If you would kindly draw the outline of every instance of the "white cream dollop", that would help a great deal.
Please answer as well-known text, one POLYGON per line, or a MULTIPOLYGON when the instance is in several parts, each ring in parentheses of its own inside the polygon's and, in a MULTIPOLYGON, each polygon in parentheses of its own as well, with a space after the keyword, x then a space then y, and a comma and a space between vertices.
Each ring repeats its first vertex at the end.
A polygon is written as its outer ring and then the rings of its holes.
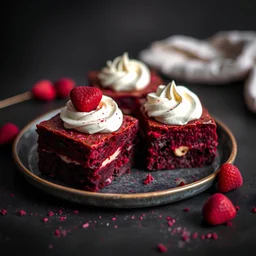
POLYGON ((74 129, 80 132, 89 134, 93 134, 101 132, 102 133, 108 133, 116 131, 121 127, 123 120, 123 115, 116 102, 111 98, 103 95, 101 101, 96 109, 92 111, 88 112, 80 112, 76 110, 76 109, 70 100, 67 102, 66 107, 63 108, 61 112, 60 117, 64 123, 64 127, 67 129, 74 129))
POLYGON ((150 70, 145 64, 140 61, 133 59, 129 59, 128 55, 129 54, 125 53, 121 56, 117 57, 112 61, 107 61, 106 65, 101 71, 98 76, 102 87, 109 88, 115 91, 126 91, 141 90, 148 86, 150 82, 150 70))
POLYGON ((196 94, 195 94, 187 88, 183 86, 176 86, 174 80, 166 86, 160 85, 155 93, 149 93, 147 96, 147 101, 144 105, 145 110, 148 116, 153 118, 158 121, 165 124, 178 125, 184 125, 193 120, 199 119, 202 115, 203 109, 200 101, 196 94))

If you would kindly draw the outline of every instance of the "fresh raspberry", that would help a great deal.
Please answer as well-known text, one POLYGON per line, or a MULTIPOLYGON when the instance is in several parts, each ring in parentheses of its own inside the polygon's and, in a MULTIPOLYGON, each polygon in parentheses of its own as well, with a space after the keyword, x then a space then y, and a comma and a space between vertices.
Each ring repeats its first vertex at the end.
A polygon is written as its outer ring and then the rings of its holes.
POLYGON ((204 205, 202 209, 202 214, 206 222, 212 225, 217 225, 225 223, 231 220, 235 217, 237 212, 234 206, 230 200, 224 195, 220 193, 216 193, 207 200, 204 205))
POLYGON ((220 168, 220 170, 218 176, 218 191, 222 192, 228 192, 234 189, 241 187, 243 183, 243 178, 238 168, 232 164, 228 163, 224 163, 220 168))
POLYGON ((34 98, 45 101, 50 101, 55 99, 56 97, 56 91, 51 81, 47 80, 41 80, 34 84, 34 85, 31 90, 32 94, 33 94, 34 98))
POLYGON ((85 86, 80 86, 73 88, 70 93, 70 98, 74 106, 78 111, 85 112, 89 112, 96 109, 100 102, 102 98, 102 92, 97 88, 85 86))
POLYGON ((65 98, 69 96, 70 92, 75 86, 75 81, 69 78, 62 78, 58 80, 54 84, 56 92, 58 97, 63 98, 65 98))
POLYGON ((0 130, 0 145, 5 144, 11 143, 15 138, 19 132, 19 128, 14 124, 12 123, 7 123, 1 127, 0 130))

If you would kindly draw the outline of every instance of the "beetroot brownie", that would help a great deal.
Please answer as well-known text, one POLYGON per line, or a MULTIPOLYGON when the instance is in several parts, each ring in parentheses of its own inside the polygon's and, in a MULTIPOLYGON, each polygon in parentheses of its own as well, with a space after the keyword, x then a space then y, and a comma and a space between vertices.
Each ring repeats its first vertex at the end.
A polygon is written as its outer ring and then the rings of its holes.
POLYGON ((138 120, 133 117, 123 114, 112 99, 103 95, 97 109, 89 112, 83 112, 77 111, 71 101, 68 102, 66 107, 60 113, 48 120, 44 121, 37 125, 38 141, 39 169, 42 173, 63 181, 66 183, 85 190, 96 191, 111 183, 114 178, 130 171, 132 155, 138 129, 138 120), (98 122, 91 121, 92 119, 87 120, 85 116, 94 117, 94 113, 98 122), (102 119, 98 119, 98 116, 107 113, 112 116, 101 116, 102 119), (121 118, 121 122, 117 130, 115 126, 121 118), (108 121, 103 119, 109 119, 109 123, 104 126, 108 121), (85 129, 82 133, 83 128, 85 129))
POLYGON ((157 89, 158 85, 162 84, 162 79, 153 70, 149 70, 147 66, 143 63, 139 61, 134 59, 130 60, 127 53, 124 53, 123 55, 116 58, 112 61, 108 61, 106 66, 100 71, 90 71, 88 74, 88 81, 90 86, 99 88, 103 93, 105 95, 109 96, 115 100, 124 112, 130 114, 139 109, 138 107, 136 99, 145 98, 147 94, 157 89))
POLYGON ((147 100, 141 108, 140 118, 140 128, 144 144, 146 157, 145 158, 147 170, 156 170, 197 167, 201 167, 212 163, 216 155, 218 142, 218 138, 216 130, 216 124, 214 120, 203 106, 197 96, 185 87, 181 86, 177 86, 172 82, 166 86, 162 85, 158 88, 156 93, 152 93, 147 96, 147 100))

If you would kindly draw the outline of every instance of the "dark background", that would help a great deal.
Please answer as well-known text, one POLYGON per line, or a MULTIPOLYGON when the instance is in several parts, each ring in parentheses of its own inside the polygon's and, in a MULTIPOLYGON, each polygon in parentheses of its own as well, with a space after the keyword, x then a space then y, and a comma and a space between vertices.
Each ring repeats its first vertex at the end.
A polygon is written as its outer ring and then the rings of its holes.
MULTIPOLYGON (((197 93, 211 113, 229 126, 237 139, 238 153, 236 164, 244 175, 244 187, 229 193, 228 197, 237 205, 241 207, 232 227, 221 226, 215 227, 208 227, 202 224, 201 211, 203 203, 216 189, 213 188, 193 198, 174 204, 150 208, 133 210, 117 210, 94 208, 71 204, 51 197, 31 186, 18 173, 12 158, 10 148, 0 148, 0 209, 7 208, 8 214, 0 217, 0 255, 22 254, 31 255, 157 255, 156 247, 159 242, 168 245, 168 255, 217 255, 224 255, 228 252, 235 251, 239 253, 255 252, 256 222, 256 215, 251 213, 251 208, 256 206, 256 177, 255 166, 256 116, 248 111, 243 102, 243 81, 231 84, 215 86, 203 85, 191 85, 191 89, 197 93), (220 240, 192 241, 181 248, 179 246, 180 236, 171 236, 166 223, 165 216, 172 216, 177 219, 177 226, 185 227, 192 232, 197 231, 201 234, 217 232, 220 240), (60 222, 57 215, 48 224, 41 222, 49 210, 57 212, 60 207, 64 207, 64 212, 69 218, 64 222, 60 222), (70 231, 66 237, 57 238, 52 234, 58 226, 70 231), (98 221, 85 230, 81 228, 81 223, 98 221), (28 215, 21 217, 16 215, 17 209, 24 209, 28 215), (190 211, 185 213, 181 210, 189 206, 190 211), (79 214, 73 214, 73 209, 80 209, 79 214), (141 222, 139 218, 143 213, 147 214, 141 222), (115 223, 110 219, 118 215, 115 223), (130 218, 135 214, 135 219, 130 218), (54 247, 48 248, 50 244, 54 247)), ((64 76, 73 78, 79 85, 87 84, 86 74, 88 70, 101 68, 107 59, 111 59, 127 51, 131 57, 137 57, 139 51, 145 48, 153 41, 163 39, 176 33, 201 38, 206 38, 221 30, 256 30, 255 12, 256 8, 256 1, 150 1, 97 1, 35 1, 9 2, 1 7, 1 87, 0 100, 28 90, 38 80, 44 78, 54 80, 64 76)), ((66 100, 57 100, 48 104, 32 100, 0 110, 0 125, 9 122, 14 122, 21 128, 40 114, 64 104, 66 100)))

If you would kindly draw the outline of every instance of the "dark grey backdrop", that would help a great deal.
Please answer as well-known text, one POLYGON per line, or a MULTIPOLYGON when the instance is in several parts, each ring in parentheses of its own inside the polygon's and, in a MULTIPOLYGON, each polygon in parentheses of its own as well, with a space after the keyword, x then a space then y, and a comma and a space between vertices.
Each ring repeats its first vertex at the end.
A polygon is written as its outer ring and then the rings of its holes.
MULTIPOLYGON (((224 255, 228 252, 235 251, 240 253, 255 252, 256 216, 251 213, 251 208, 256 205, 256 178, 255 165, 256 117, 247 110, 243 101, 243 82, 215 87, 206 85, 191 85, 192 89, 198 94, 210 112, 228 125, 233 131, 238 143, 238 154, 236 163, 243 173, 245 186, 227 195, 241 207, 237 217, 233 222, 233 227, 220 226, 212 228, 202 225, 200 212, 203 202, 214 192, 214 188, 191 199, 175 204, 147 209, 119 211, 85 207, 61 201, 44 194, 28 184, 18 173, 12 160, 10 148, 0 148, 0 209, 7 208, 8 214, 0 217, 0 251, 4 256, 19 253, 44 255, 157 255, 156 246, 160 242, 170 245, 168 255, 185 255, 189 253, 193 255, 224 255), (218 232, 220 240, 190 242, 183 248, 178 247, 179 240, 177 236, 171 236, 167 230, 165 217, 169 215, 177 218, 180 226, 202 233, 218 232), (57 218, 46 224, 41 221, 50 209, 56 211, 64 206, 68 221, 60 222, 57 218), (53 232, 59 226, 72 231, 65 237, 59 238, 54 237, 53 232), (81 229, 81 223, 97 220, 94 226, 87 230, 81 229), (29 216, 19 217, 15 215, 16 210, 23 208, 29 216), (138 219, 143 213, 147 214, 143 222, 138 219), (73 214, 72 209, 80 209, 80 214, 73 214), (187 214, 181 210, 186 207, 191 208, 187 214), (110 219, 118 214, 116 224, 110 219), (52 249, 48 248, 49 244, 53 245, 52 249), (135 220, 130 218, 135 214, 135 220), (101 215, 102 219, 97 218, 101 215)), ((87 84, 86 73, 89 69, 97 69, 103 66, 105 61, 128 51, 131 57, 136 57, 140 50, 146 47, 153 41, 175 34, 181 34, 203 38, 210 36, 220 30, 241 29, 245 30, 256 30, 255 1, 205 1, 201 0, 189 1, 112 1, 44 1, 7 2, 2 9, 1 22, 1 87, 0 100, 5 98, 29 90, 35 81, 44 78, 55 80, 63 76, 71 77, 79 84, 87 84)), ((59 100, 49 103, 40 103, 33 100, 0 110, 0 125, 10 121, 14 122, 21 128, 38 115, 64 104, 66 100, 59 100)))

